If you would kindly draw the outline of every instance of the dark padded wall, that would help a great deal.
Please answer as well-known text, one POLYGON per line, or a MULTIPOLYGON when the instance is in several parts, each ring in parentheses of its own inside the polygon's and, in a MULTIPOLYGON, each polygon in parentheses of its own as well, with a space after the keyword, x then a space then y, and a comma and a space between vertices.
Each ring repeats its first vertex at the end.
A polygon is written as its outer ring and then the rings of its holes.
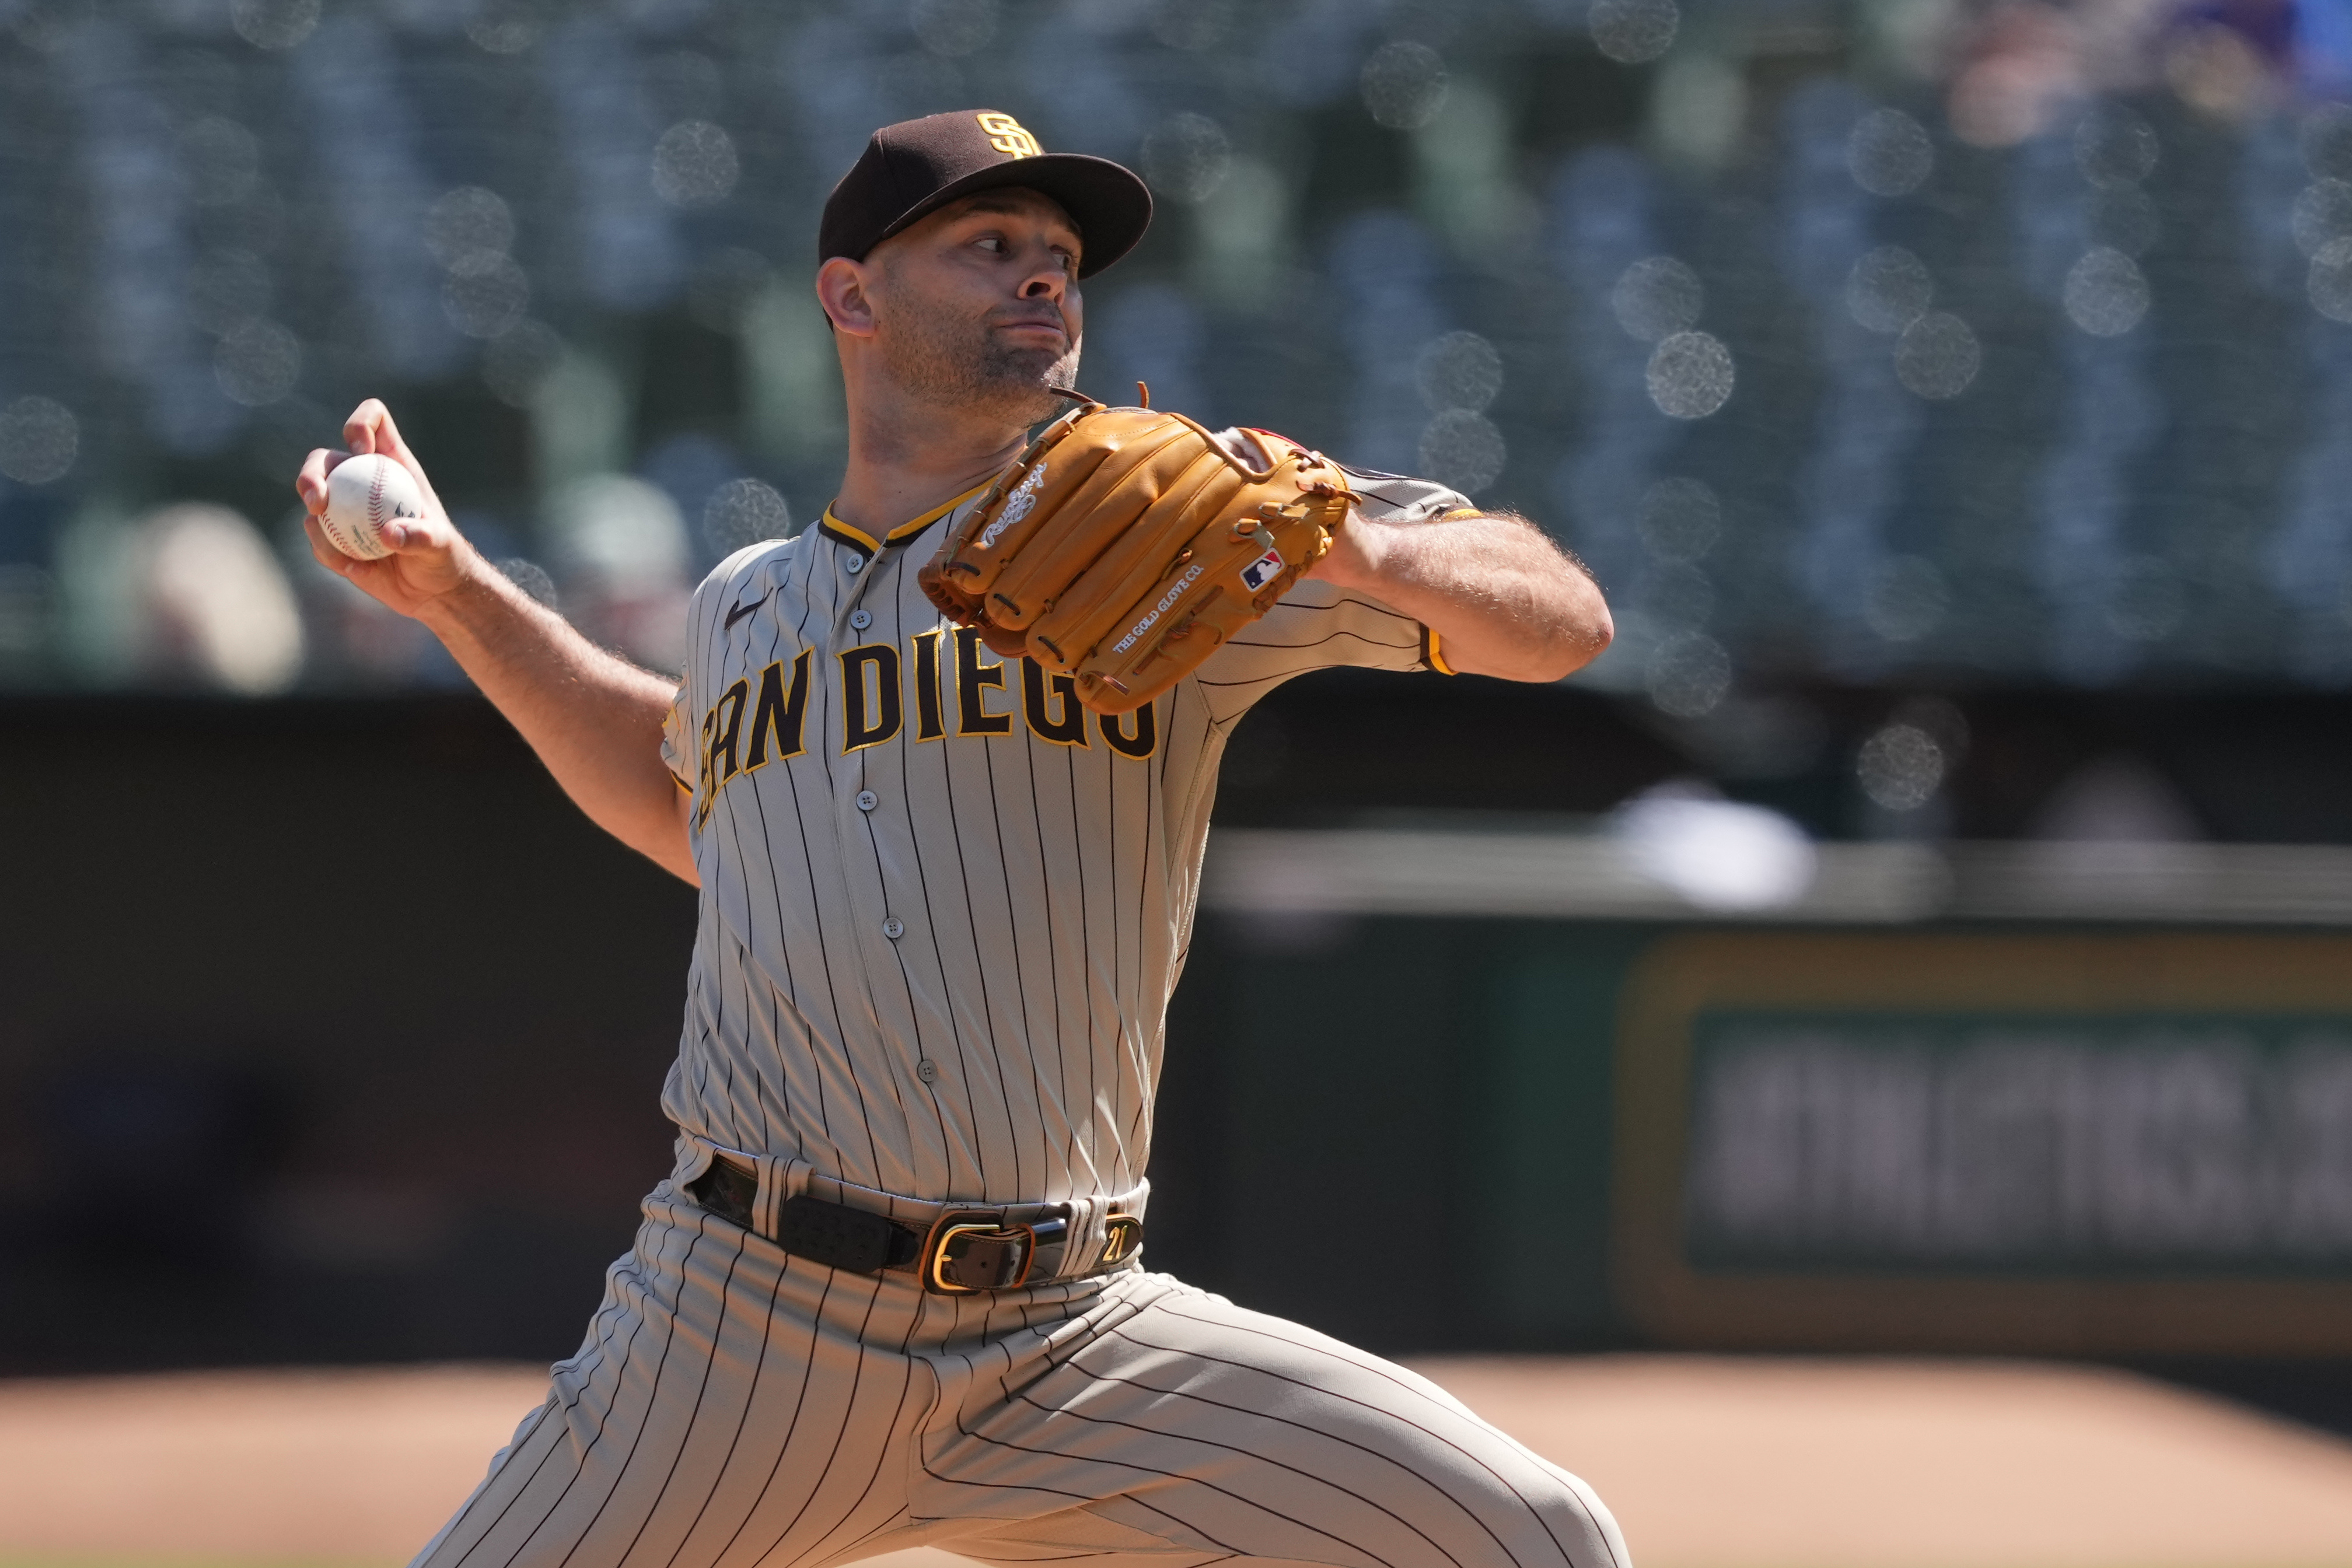
POLYGON ((595 1301, 599 1268, 628 1242, 634 1198, 666 1167, 667 1137, 655 1101, 673 1046, 694 915, 691 891, 603 836, 569 806, 512 733, 479 702, 456 698, 383 706, 117 702, 16 707, 0 733, 0 1210, 12 1263, 0 1270, 0 1339, 14 1370, 192 1361, 562 1354, 595 1301))

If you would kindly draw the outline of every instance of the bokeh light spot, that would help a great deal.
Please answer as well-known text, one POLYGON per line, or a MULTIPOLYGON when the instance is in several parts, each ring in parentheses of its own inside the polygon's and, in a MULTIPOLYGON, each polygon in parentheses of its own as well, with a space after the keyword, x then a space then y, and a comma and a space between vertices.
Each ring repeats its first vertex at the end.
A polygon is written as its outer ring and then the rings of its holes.
POLYGON ((1458 329, 1431 340, 1420 350, 1415 362, 1415 383, 1426 405, 1434 413, 1457 408, 1481 413, 1492 403, 1503 386, 1504 368, 1498 352, 1487 340, 1475 332, 1458 329))
POLYGON ((1855 774, 1864 792, 1873 802, 1890 811, 1907 812, 1925 806, 1941 786, 1948 767, 1944 750, 1926 729, 1909 723, 1893 723, 1876 731, 1864 743, 1856 760, 1855 774))
POLYGON ((1588 24, 1595 47, 1607 57, 1623 64, 1645 63, 1662 57, 1671 48, 1679 28, 1679 14, 1674 0, 1597 0, 1589 12, 1588 24))
POLYGON ((760 542, 788 538, 793 532, 790 509, 785 498, 772 486, 756 478, 741 477, 720 486, 705 503, 700 526, 708 545, 723 556, 760 542))
POLYGON ((1727 402, 1735 388, 1736 371, 1733 357, 1726 345, 1708 333, 1685 330, 1663 340, 1653 352, 1646 369, 1646 385, 1654 405, 1671 417, 1692 420, 1711 416, 1727 402))
POLYGON ((2352 235, 2332 241, 2314 256, 2309 266, 2306 282, 2307 296, 2314 309, 2333 321, 2352 322, 2352 235))
POLYGON ((687 120, 673 126, 661 136, 654 152, 652 179, 656 194, 673 205, 687 208, 712 205, 723 200, 733 191, 740 171, 734 142, 723 129, 709 121, 687 120))
POLYGON ((2153 172, 2158 160, 2159 145, 2155 129, 2135 111, 2119 104, 2103 104, 2088 111, 2077 126, 2074 141, 2076 165, 2083 177, 2095 186, 2108 187, 2137 183, 2153 172))
POLYGON ((1904 329, 1895 348, 1895 364, 1898 379, 1914 393, 1934 402, 1958 397, 1972 383, 1981 365, 1981 350, 1974 330, 1960 318, 1946 312, 1929 312, 1904 329))
POLYGON ((509 206, 498 193, 479 186, 461 186, 444 193, 426 212, 423 235, 427 250, 443 267, 454 267, 476 253, 507 254, 512 246, 517 229, 509 206))
POLYGON ((1846 163, 1855 183, 1873 194, 1892 197, 1910 193, 1925 183, 1934 170, 1935 155, 1931 138, 1918 120, 1896 109, 1880 108, 1862 116, 1849 135, 1846 163))
POLYGON ((233 0, 229 8, 231 24, 239 36, 260 49, 277 51, 289 49, 301 43, 316 28, 321 13, 320 0, 233 0))
POLYGON ((535 602, 551 610, 559 608, 556 584, 544 568, 525 558, 511 557, 499 559, 494 563, 497 569, 535 602))
POLYGON ((290 329, 276 322, 258 319, 244 323, 224 336, 215 349, 215 371, 219 386, 233 402, 257 408, 276 402, 290 393, 299 380, 302 365, 302 343, 290 329))
POLYGON ((1417 447, 1420 468, 1430 477, 1472 496, 1494 483, 1503 471, 1507 455, 1506 441, 1497 428, 1482 414, 1469 409, 1456 408, 1438 413, 1424 429, 1417 447))
POLYGON ((1695 326, 1704 309, 1705 293, 1703 282, 1686 264, 1673 256, 1653 256, 1633 263, 1619 277, 1610 294, 1611 311, 1622 329, 1638 341, 1655 342, 1695 326))
POLYGON ((1231 147, 1224 131, 1214 120, 1197 113, 1182 112, 1166 119, 1144 139, 1141 152, 1144 173, 1155 191, 1171 199, 1184 203, 1197 203, 1213 194, 1223 183, 1231 168, 1231 147))
POLYGON ((1379 124, 1396 129, 1413 129, 1428 124, 1441 110, 1447 95, 1448 77, 1444 59, 1426 46, 1410 41, 1387 43, 1370 56, 1360 72, 1360 93, 1367 110, 1379 124))
POLYGON ((79 452, 79 424, 72 412, 61 403, 42 396, 25 396, 0 409, 0 474, 26 485, 46 485, 64 476, 72 468, 79 452))
POLYGON ((2298 195, 2290 213, 2290 228, 2297 246, 2305 256, 2315 256, 2330 242, 2352 235, 2352 183, 2332 177, 2322 177, 2305 188, 2298 195))
POLYGON ((1646 685, 1653 703, 1660 710, 1677 717, 1701 717, 1717 706, 1730 689, 1732 670, 1729 655, 1719 643, 1701 632, 1688 632, 1665 639, 1653 653, 1645 673, 1646 685))
POLYGON ((463 27, 468 38, 478 47, 491 54, 509 55, 522 53, 538 42, 548 28, 550 5, 543 0, 474 0, 463 27))
POLYGON ((2081 329, 2095 336, 2115 337, 2128 331, 2143 319, 2151 305, 2151 290, 2137 264, 2123 253, 2107 246, 2096 246, 2085 253, 2071 268, 2064 282, 2063 299, 2067 317, 2081 329))
POLYGON ((509 256, 491 251, 478 251, 462 257, 445 280, 442 294, 444 310, 452 325, 467 336, 483 339, 497 338, 520 320, 530 301, 530 286, 525 272, 509 256))

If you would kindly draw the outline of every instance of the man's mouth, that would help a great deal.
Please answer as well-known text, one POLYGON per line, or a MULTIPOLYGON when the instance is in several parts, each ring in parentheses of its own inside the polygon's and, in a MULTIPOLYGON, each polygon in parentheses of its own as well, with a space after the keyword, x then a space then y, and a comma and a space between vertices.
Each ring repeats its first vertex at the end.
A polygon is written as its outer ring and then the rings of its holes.
POLYGON ((1006 319, 998 323, 1000 329, 1020 332, 1040 331, 1050 333, 1058 340, 1066 340, 1068 335, 1066 326, 1060 319, 1053 317, 1034 317, 1006 319))

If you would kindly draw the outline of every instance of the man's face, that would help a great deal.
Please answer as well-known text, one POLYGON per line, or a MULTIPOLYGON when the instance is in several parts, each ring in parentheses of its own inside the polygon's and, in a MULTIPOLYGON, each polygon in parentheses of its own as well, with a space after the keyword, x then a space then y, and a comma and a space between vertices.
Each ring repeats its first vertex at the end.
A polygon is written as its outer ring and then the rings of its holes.
POLYGON ((1060 205, 1033 191, 1010 188, 982 193, 948 206, 877 247, 868 259, 878 347, 894 381, 922 401, 1030 424, 1067 405, 1045 389, 1074 385, 1082 337, 1082 303, 1076 279, 1082 238, 1060 205))

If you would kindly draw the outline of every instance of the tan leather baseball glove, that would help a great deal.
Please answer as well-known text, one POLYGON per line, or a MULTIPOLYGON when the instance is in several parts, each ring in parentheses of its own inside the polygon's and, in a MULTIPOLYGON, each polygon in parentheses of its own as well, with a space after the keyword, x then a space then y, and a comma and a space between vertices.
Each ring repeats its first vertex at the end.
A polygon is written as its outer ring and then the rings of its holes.
POLYGON ((1143 408, 1114 408, 1087 400, 1046 427, 949 536, 919 577, 926 594, 958 624, 979 627, 992 650, 1033 658, 1050 673, 1072 673, 1081 703, 1098 713, 1126 713, 1151 700, 1204 661, 1234 632, 1261 617, 1328 550, 1353 497, 1343 472, 1328 459, 1266 432, 1248 432, 1270 465, 1260 470, 1189 418, 1143 408))

